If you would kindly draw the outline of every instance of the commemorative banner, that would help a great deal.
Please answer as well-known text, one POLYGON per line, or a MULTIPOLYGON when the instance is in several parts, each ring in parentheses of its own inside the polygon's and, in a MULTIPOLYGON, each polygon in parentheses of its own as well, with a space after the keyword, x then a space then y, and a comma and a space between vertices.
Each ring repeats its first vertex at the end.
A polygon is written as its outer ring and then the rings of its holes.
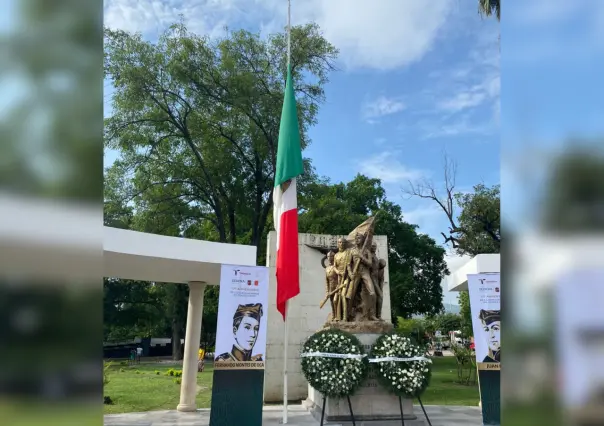
POLYGON ((474 337, 476 361, 478 373, 483 419, 483 425, 500 425, 500 385, 501 353, 501 298, 500 273, 494 274, 484 274, 468 275, 468 287, 474 337))
POLYGON ((267 267, 252 266, 222 265, 219 296, 216 341, 214 365, 210 426, 229 426, 239 424, 258 426, 262 424, 263 393, 267 327, 269 272, 267 267))

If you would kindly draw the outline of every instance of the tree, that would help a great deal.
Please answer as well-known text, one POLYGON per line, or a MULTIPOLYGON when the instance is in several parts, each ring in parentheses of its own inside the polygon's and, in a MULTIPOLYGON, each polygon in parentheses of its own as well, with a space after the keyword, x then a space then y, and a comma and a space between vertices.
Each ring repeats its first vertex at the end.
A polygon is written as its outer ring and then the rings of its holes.
POLYGON ((398 317, 396 324, 396 329, 400 332, 411 338, 417 342, 418 344, 425 345, 429 343, 429 339, 426 335, 427 332, 430 332, 427 327, 426 321, 421 319, 412 318, 406 319, 407 318, 398 317))
POLYGON ((461 326, 461 316, 457 314, 449 313, 446 313, 435 316, 434 319, 436 329, 440 330, 444 335, 448 335, 449 332, 454 331, 460 330, 461 326))
POLYGON ((478 0, 478 10, 480 15, 485 17, 496 16, 497 20, 500 21, 500 0, 478 0))
POLYGON ((389 268, 392 314, 393 319, 398 317, 409 318, 415 314, 436 314, 442 311, 442 289, 440 285, 442 278, 448 273, 444 259, 445 250, 426 235, 417 233, 417 226, 404 222, 401 208, 385 198, 385 192, 379 179, 372 179, 358 174, 353 180, 347 183, 331 184, 325 179, 306 185, 299 198, 300 213, 299 218, 299 232, 334 234, 347 234, 370 215, 378 215, 375 232, 379 235, 387 235, 389 246, 388 260, 389 268))
POLYGON ((457 254, 474 256, 483 253, 500 253, 500 189, 499 185, 488 187, 483 184, 474 185, 474 193, 467 194, 456 192, 456 163, 445 155, 444 162, 444 192, 437 190, 435 184, 426 178, 416 182, 409 181, 407 187, 402 189, 404 193, 411 196, 434 201, 445 214, 449 223, 448 235, 441 231, 445 244, 450 244, 457 254), (457 209, 461 209, 461 213, 457 215, 457 209))
POLYGON ((117 341, 128 340, 138 337, 149 337, 157 331, 158 325, 157 319, 164 316, 162 304, 152 288, 153 284, 148 282, 125 280, 113 278, 105 278, 103 292, 103 309, 104 341, 117 341))
POLYGON ((473 336, 472 320, 470 304, 469 295, 469 291, 461 291, 458 295, 458 301, 460 306, 461 326, 460 328, 464 336, 473 336))
POLYGON ((474 185, 474 193, 456 193, 455 200, 461 211, 458 217, 458 236, 457 242, 459 254, 466 254, 475 255, 483 253, 499 253, 501 240, 500 229, 500 185, 495 185, 489 188, 483 184, 474 185))
MULTIPOLYGON (((152 214, 163 209, 170 210, 179 229, 200 225, 207 233, 211 227, 218 241, 257 245, 259 256, 263 249, 262 243, 271 209, 276 151, 286 72, 286 36, 282 33, 271 35, 267 39, 243 30, 232 32, 216 41, 190 33, 183 23, 172 25, 155 44, 144 40, 141 35, 105 29, 105 76, 114 84, 113 115, 105 121, 105 143, 107 147, 119 150, 121 155, 108 173, 113 179, 123 206, 131 204, 152 214)), ((319 106, 324 100, 324 88, 338 51, 323 38, 315 23, 292 28, 292 73, 294 78, 303 148, 310 143, 306 130, 316 122, 319 106)))

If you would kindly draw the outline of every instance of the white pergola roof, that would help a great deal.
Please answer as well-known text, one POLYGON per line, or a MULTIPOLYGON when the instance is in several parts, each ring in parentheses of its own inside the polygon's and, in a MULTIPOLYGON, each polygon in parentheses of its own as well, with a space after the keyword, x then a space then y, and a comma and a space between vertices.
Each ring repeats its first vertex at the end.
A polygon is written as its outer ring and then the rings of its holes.
POLYGON ((219 284, 220 278, 221 264, 228 264, 250 266, 256 266, 256 247, 243 245, 220 243, 164 236, 108 227, 104 227, 103 246, 104 276, 139 280, 178 283, 186 283, 192 281, 200 281, 215 285, 219 284))
POLYGON ((446 287, 450 291, 463 291, 468 289, 467 279, 467 275, 471 274, 486 273, 496 273, 500 272, 500 254, 481 254, 472 258, 445 278, 446 287))

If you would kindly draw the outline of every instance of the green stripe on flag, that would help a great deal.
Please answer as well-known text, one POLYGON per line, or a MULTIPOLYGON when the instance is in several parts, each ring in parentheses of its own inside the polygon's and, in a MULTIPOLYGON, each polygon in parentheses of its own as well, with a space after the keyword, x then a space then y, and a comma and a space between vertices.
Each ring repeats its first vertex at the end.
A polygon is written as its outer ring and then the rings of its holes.
POLYGON ((277 155, 275 181, 275 186, 281 185, 285 182, 302 174, 303 168, 300 135, 295 96, 293 82, 291 72, 291 66, 288 65, 287 79, 281 119, 280 124, 277 155))

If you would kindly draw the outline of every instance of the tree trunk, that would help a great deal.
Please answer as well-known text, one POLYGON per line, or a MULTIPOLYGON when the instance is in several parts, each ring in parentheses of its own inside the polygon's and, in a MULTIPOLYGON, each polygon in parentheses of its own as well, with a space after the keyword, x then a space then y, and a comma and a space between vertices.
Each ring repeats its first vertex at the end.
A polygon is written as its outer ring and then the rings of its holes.
POLYGON ((182 359, 181 336, 181 329, 180 325, 176 319, 172 319, 172 358, 175 362, 182 359))

